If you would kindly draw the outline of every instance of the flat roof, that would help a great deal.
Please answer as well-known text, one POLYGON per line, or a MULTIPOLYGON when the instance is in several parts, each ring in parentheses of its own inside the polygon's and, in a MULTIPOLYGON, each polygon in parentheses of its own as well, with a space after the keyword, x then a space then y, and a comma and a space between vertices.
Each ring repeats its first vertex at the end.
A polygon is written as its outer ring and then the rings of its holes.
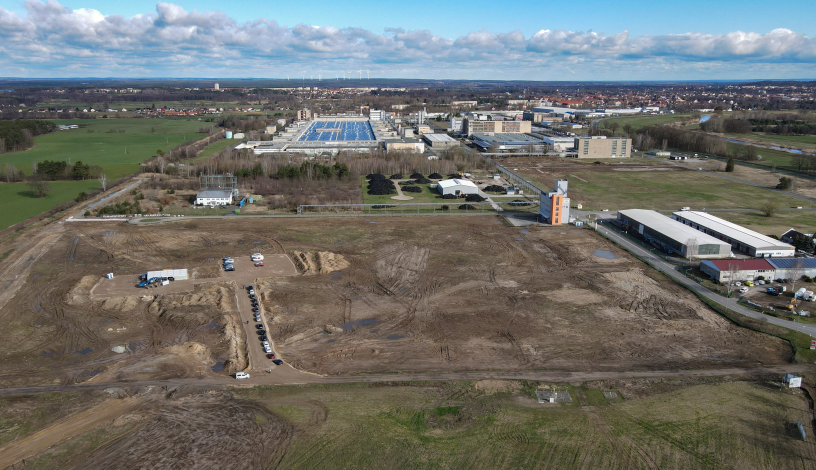
POLYGON ((460 185, 464 186, 477 187, 475 183, 469 180, 457 179, 451 179, 447 180, 443 180, 438 182, 439 187, 446 188, 455 186, 460 185))
POLYGON ((433 133, 431 134, 423 134, 423 138, 429 141, 440 142, 451 142, 456 140, 445 134, 441 134, 433 133))
POLYGON ((794 250, 793 246, 778 240, 774 239, 743 227, 723 219, 704 212, 694 211, 677 211, 673 215, 717 232, 744 245, 750 246, 756 249, 785 249, 794 250))
POLYGON ((716 245, 727 246, 730 252, 731 245, 712 236, 695 229, 669 217, 652 210, 634 209, 617 211, 622 215, 654 230, 684 245, 692 238, 696 238, 699 245, 716 245))
POLYGON ((520 133, 495 133, 491 134, 479 133, 475 133, 471 135, 473 138, 487 142, 495 142, 503 144, 514 144, 543 143, 543 139, 528 134, 520 133))

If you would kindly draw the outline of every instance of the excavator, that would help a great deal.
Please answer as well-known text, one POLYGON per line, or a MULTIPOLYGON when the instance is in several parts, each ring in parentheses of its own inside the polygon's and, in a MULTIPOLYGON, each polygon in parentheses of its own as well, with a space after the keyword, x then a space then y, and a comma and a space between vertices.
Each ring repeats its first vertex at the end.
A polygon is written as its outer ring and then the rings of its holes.
POLYGON ((795 308, 797 303, 797 299, 796 298, 792 298, 786 305, 785 308, 789 310, 794 311, 795 308))

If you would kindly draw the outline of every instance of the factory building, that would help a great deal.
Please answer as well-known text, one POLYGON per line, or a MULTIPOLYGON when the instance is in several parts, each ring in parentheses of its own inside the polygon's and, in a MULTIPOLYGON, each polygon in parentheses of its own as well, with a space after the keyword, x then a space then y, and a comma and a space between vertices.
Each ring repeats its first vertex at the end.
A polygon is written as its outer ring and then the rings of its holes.
POLYGON ((468 117, 463 119, 463 133, 469 136, 475 133, 530 133, 532 128, 530 121, 486 121, 478 120, 468 117))
POLYGON ((617 224, 621 226, 628 232, 632 231, 638 233, 645 240, 661 247, 670 254, 674 253, 687 258, 716 258, 731 257, 731 245, 712 236, 694 229, 678 221, 651 210, 631 209, 618 212, 617 224))
POLYGON ((438 190, 443 196, 448 195, 461 196, 471 194, 478 194, 479 192, 478 188, 475 183, 469 180, 459 179, 440 180, 437 186, 438 190))
POLYGON ((478 133, 470 135, 470 139, 480 150, 502 152, 516 150, 521 150, 523 151, 531 149, 536 153, 543 153, 547 151, 547 146, 542 139, 533 135, 512 133, 508 134, 501 133, 487 134, 478 133))
POLYGON ((311 119, 311 111, 307 108, 306 108, 299 110, 297 113, 297 120, 300 121, 306 121, 311 119))
POLYGON ((731 281, 752 281, 761 276, 767 279, 775 279, 775 268, 767 261, 763 259, 751 259, 743 260, 731 259, 721 260, 702 260, 700 266, 700 270, 704 273, 710 276, 711 279, 721 283, 727 283, 731 281), (733 279, 731 279, 732 273, 733 269, 733 279))
POLYGON ((553 136, 542 136, 542 141, 548 144, 550 151, 559 153, 568 151, 572 150, 575 144, 575 140, 573 137, 553 136))
POLYGON ((385 121, 386 119, 386 115, 385 111, 381 110, 370 110, 369 115, 369 119, 372 121, 385 121))
POLYGON ((440 149, 455 147, 459 147, 459 142, 446 134, 437 134, 433 133, 431 134, 423 134, 422 138, 429 147, 436 149, 440 149))
POLYGON ((565 222, 569 222, 569 216, 570 200, 567 196, 568 184, 568 180, 557 180, 554 191, 541 193, 539 215, 544 222, 554 225, 560 225, 565 222))
POLYGON ((591 137, 576 137, 574 140, 574 146, 577 152, 578 158, 627 158, 631 157, 631 139, 620 137, 593 136, 591 137))
POLYGON ((744 252, 753 257, 763 258, 768 257, 790 257, 795 255, 795 248, 788 244, 761 234, 707 213, 695 211, 680 211, 673 214, 674 219, 684 224, 728 243, 736 250, 744 252))

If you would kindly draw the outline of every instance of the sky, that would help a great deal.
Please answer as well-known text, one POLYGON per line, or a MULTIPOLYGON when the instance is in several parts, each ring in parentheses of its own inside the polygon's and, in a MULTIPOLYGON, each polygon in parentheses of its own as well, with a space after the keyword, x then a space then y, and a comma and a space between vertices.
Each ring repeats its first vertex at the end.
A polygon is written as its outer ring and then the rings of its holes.
POLYGON ((780 4, 756 0, 610 1, 555 2, 538 0, 449 2, 420 0, 400 2, 362 0, 337 2, 308 0, 226 1, 205 0, 172 2, 79 0, 0 0, 0 77, 60 78, 87 77, 269 78, 310 77, 332 80, 345 74, 387 78, 537 80, 681 80, 816 79, 816 1, 791 0, 780 4))

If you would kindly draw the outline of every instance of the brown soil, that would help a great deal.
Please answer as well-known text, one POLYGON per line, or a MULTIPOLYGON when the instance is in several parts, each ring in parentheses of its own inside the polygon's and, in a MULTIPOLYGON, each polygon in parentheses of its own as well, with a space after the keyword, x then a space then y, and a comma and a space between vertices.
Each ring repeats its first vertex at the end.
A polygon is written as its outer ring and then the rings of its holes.
POLYGON ((303 370, 324 374, 485 370, 611 370, 740 367, 787 362, 791 351, 783 342, 732 326, 686 291, 589 231, 575 227, 533 228, 518 242, 518 229, 506 227, 493 216, 475 217, 224 220, 187 220, 142 227, 123 223, 65 224, 65 232, 32 268, 26 281, 3 310, 15 312, 0 333, 0 381, 4 386, 203 377, 248 369, 248 350, 258 346, 246 342, 253 329, 236 312, 236 298, 247 300, 240 284, 226 278, 173 283, 165 289, 131 289, 138 274, 149 269, 180 268, 211 270, 225 254, 243 258, 252 253, 294 253, 305 276, 281 277, 276 268, 241 266, 242 279, 255 280, 268 330, 277 352, 286 362, 303 370), (618 258, 609 260, 592 255, 596 248, 612 251, 618 258), (124 282, 113 295, 101 295, 117 280, 124 282), (115 281, 103 280, 106 272, 115 272, 115 281))

